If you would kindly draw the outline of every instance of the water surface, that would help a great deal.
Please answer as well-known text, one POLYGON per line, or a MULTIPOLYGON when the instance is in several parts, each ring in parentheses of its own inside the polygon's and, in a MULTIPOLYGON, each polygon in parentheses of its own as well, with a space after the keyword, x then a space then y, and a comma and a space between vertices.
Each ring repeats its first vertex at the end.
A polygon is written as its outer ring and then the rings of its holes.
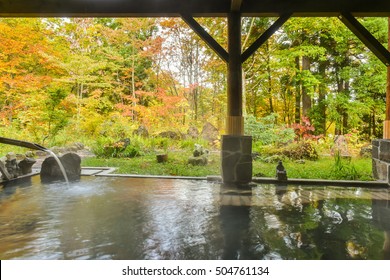
POLYGON ((249 190, 230 190, 217 183, 196 180, 116 178, 106 177, 83 177, 82 181, 67 185, 63 183, 41 184, 38 175, 23 184, 4 187, 0 193, 0 259, 203 259, 382 259, 388 257, 386 249, 390 230, 390 196, 388 190, 355 188, 295 186, 278 187, 273 185, 258 185, 249 190))

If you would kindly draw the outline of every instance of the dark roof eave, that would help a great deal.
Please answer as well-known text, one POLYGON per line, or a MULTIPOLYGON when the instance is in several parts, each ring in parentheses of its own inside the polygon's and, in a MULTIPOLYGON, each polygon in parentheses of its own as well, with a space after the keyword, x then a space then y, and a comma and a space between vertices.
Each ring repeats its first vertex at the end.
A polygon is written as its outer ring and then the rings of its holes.
MULTIPOLYGON (((182 13, 142 13, 120 12, 106 12, 102 13, 90 12, 43 12, 35 13, 37 12, 24 12, 12 13, 0 12, 0 17, 45 17, 49 18, 60 17, 106 17, 121 18, 119 17, 138 18, 157 18, 180 17, 182 13)), ((335 17, 339 16, 342 12, 326 12, 316 13, 296 12, 292 14, 292 17, 335 17)), ((351 12, 352 15, 356 17, 390 17, 390 12, 377 12, 373 13, 351 12)), ((244 17, 279 17, 284 13, 260 13, 249 12, 240 14, 244 17)), ((190 13, 194 17, 227 17, 228 13, 190 13)))
MULTIPOLYGON (((225 17, 230 12, 232 0, 65 0, 0 0, 0 16, 3 17, 178 17, 181 13, 190 14, 196 17, 225 17)), ((290 13, 294 16, 312 17, 317 16, 336 16, 343 12, 348 12, 355 16, 359 16, 372 17, 376 16, 385 17, 390 17, 390 1, 378 0, 327 0, 323 1, 311 0, 241 0, 240 11, 243 16, 270 17, 277 17, 283 14, 290 13)))

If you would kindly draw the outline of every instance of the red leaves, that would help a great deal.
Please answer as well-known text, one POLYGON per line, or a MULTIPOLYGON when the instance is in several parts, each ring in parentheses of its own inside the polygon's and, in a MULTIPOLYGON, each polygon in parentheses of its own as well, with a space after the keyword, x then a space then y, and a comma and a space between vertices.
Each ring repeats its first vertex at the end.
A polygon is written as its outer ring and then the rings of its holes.
POLYGON ((315 130, 315 128, 311 123, 309 118, 305 116, 301 116, 301 123, 296 123, 291 125, 291 128, 293 128, 295 133, 297 136, 297 140, 317 140, 323 136, 321 135, 312 135, 315 130))

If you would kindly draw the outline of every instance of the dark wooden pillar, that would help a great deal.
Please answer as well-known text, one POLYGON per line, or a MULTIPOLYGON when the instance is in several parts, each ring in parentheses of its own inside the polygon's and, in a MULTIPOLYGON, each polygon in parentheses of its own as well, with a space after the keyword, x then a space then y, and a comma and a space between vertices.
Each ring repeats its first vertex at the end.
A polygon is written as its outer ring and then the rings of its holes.
POLYGON ((227 119, 226 134, 231 135, 244 135, 243 114, 242 92, 242 73, 241 50, 241 16, 239 12, 233 12, 228 15, 228 51, 229 55, 228 68, 228 83, 227 87, 228 91, 227 96, 227 119))
POLYGON ((241 16, 239 12, 231 12, 228 16, 228 49, 229 57, 228 61, 227 108, 227 116, 226 135, 222 135, 222 147, 221 152, 222 164, 221 173, 224 184, 232 184, 238 186, 246 186, 252 181, 252 140, 251 136, 244 136, 244 129, 243 106, 242 97, 243 93, 242 86, 242 70, 241 47, 241 16))
MULTIPOLYGON (((387 78, 386 97, 386 112, 384 124, 383 129, 383 139, 390 139, 390 67, 388 64, 387 66, 387 78)), ((390 52, 390 16, 388 19, 388 49, 390 52)))

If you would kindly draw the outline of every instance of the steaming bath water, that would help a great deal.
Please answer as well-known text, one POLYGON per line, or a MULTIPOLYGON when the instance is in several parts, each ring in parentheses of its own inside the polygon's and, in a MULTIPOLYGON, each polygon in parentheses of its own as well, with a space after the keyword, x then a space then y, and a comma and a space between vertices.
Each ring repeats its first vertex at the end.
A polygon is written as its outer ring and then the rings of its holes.
POLYGON ((217 183, 198 180, 115 178, 111 177, 83 177, 82 182, 43 184, 36 175, 28 181, 4 187, 0 193, 0 259, 194 259, 381 259, 387 256, 383 249, 390 229, 389 193, 387 189, 376 189, 296 186, 278 187, 271 185, 260 185, 253 187, 251 191, 237 191, 226 189, 217 183))

